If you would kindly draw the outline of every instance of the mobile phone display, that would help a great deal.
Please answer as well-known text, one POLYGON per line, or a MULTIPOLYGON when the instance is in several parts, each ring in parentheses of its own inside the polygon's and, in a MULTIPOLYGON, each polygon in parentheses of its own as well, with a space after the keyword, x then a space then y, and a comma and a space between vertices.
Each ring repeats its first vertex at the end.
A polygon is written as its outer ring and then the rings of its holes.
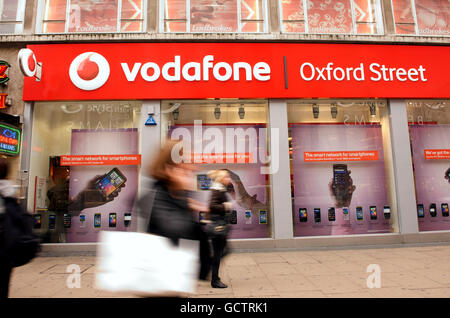
POLYGON ((321 221, 321 213, 320 208, 314 208, 314 219, 316 223, 320 223, 321 221))
POLYGON ((127 227, 129 227, 131 223, 132 218, 131 213, 125 213, 124 216, 124 225, 127 227))
POLYGON ((109 216, 109 227, 113 227, 115 228, 117 224, 117 214, 115 213, 110 213, 109 216))
POLYGON ((49 224, 48 228, 51 230, 54 230, 56 226, 56 215, 52 214, 50 214, 49 217, 49 224))
POLYGON ((84 227, 86 219, 86 215, 80 215, 80 227, 84 227))
POLYGON ((244 214, 245 216, 246 224, 252 224, 252 215, 251 211, 247 210, 247 212, 246 210, 244 214))
POLYGON ((384 209, 383 210, 385 219, 390 219, 391 212, 390 210, 390 206, 384 206, 384 209))
POLYGON ((349 212, 349 208, 345 207, 343 209, 343 218, 346 222, 347 221, 350 219, 349 212))
POLYGON ((333 176, 332 191, 335 197, 339 207, 341 207, 344 203, 349 201, 350 197, 349 188, 350 190, 350 180, 348 172, 347 165, 345 164, 333 164, 333 176))
POLYGON ((267 224, 267 211, 265 210, 259 210, 259 223, 262 224, 267 224))
POLYGON ((101 214, 97 213, 94 216, 94 227, 96 228, 100 228, 101 226, 101 214))
POLYGON ((70 228, 71 226, 71 215, 67 213, 64 213, 64 228, 70 228))
POLYGON ((106 198, 107 198, 117 191, 127 180, 127 178, 120 172, 118 168, 113 168, 112 170, 107 173, 105 177, 98 181, 96 184, 97 187, 106 198))
POLYGON ((198 189, 203 190, 209 190, 211 185, 211 179, 205 174, 198 174, 197 177, 198 189))
POLYGON ((33 228, 36 229, 40 229, 41 227, 41 214, 34 214, 33 217, 33 228))
POLYGON ((422 204, 418 204, 417 207, 417 213, 419 218, 424 218, 424 205, 422 204))
POLYGON ((305 208, 299 208, 299 221, 302 222, 307 222, 307 209, 305 208))
POLYGON ((444 217, 448 217, 449 215, 449 207, 447 203, 442 203, 441 205, 442 213, 444 217))
POLYGON ((376 206, 370 206, 370 219, 372 220, 376 220, 377 218, 377 210, 376 206))
POLYGON ((430 203, 429 212, 431 216, 432 217, 436 217, 437 215, 437 208, 435 203, 432 203, 431 205, 430 203))
POLYGON ((335 209, 334 207, 330 207, 328 210, 328 217, 329 221, 333 221, 332 222, 336 220, 335 213, 335 209))
POLYGON ((230 220, 230 224, 237 224, 237 212, 236 210, 232 210, 231 213, 230 220))
POLYGON ((358 207, 356 207, 356 217, 358 221, 360 221, 364 219, 363 210, 364 209, 360 206, 358 207))

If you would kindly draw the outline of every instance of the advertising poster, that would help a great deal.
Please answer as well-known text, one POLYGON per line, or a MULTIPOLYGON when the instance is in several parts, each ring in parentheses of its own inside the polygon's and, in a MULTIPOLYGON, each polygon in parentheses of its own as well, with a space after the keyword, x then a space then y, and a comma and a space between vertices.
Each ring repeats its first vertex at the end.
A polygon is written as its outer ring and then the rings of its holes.
POLYGON ((418 206, 418 212, 414 211, 418 217, 420 231, 446 230, 450 230, 450 219, 448 209, 450 202, 450 125, 445 125, 410 125, 410 132, 414 170, 416 193, 416 198, 418 206))
POLYGON ((82 193, 87 193, 83 198, 85 207, 79 212, 74 212, 71 207, 71 221, 66 223, 66 234, 67 242, 97 242, 99 231, 136 231, 136 217, 132 212, 138 189, 138 166, 136 161, 126 161, 138 153, 138 132, 136 128, 126 129, 96 130, 80 129, 72 130, 71 141, 71 161, 91 155, 94 159, 104 155, 107 160, 96 165, 78 165, 73 163, 70 169, 70 177, 69 196, 73 200, 82 193), (107 199, 98 199, 100 191, 91 185, 96 181, 101 184, 107 199), (116 157, 124 159, 122 163, 116 161, 112 166, 109 159, 113 155, 128 155, 116 157), (121 190, 114 194, 115 184, 121 190), (85 192, 94 188, 97 191, 85 192), (109 179, 103 179, 106 174, 109 179))
POLYGON ((390 232, 390 218, 384 217, 384 207, 389 205, 386 188, 386 180, 381 127, 379 124, 365 125, 319 124, 291 124, 293 151, 292 155, 294 203, 294 236, 345 235, 349 234, 384 233, 390 232))
MULTIPOLYGON (((191 125, 178 125, 170 127, 169 134, 170 139, 187 140, 191 147, 192 158, 197 161, 193 187, 196 191, 194 198, 208 206, 211 193, 209 189, 211 182, 207 176, 208 171, 219 169, 228 169, 231 179, 232 186, 228 193, 232 203, 230 238, 264 238, 269 237, 270 213, 270 201, 268 197, 269 182, 268 175, 261 173, 261 168, 265 166, 266 142, 266 128, 264 124, 242 125, 203 125, 199 127, 191 125)), ((207 213, 197 213, 198 218, 207 218, 207 213)))
POLYGON ((71 0, 70 3, 69 28, 69 32, 117 32, 118 5, 118 0, 86 1, 88 0, 71 0))

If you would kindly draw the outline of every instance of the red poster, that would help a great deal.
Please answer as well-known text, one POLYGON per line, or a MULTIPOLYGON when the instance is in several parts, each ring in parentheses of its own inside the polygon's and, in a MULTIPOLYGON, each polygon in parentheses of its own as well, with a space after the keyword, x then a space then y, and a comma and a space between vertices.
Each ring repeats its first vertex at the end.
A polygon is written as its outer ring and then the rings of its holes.
POLYGON ((104 0, 100 1, 78 0, 70 0, 69 32, 117 32, 118 3, 118 0, 104 0))
POLYGON ((425 160, 449 160, 450 158, 450 149, 424 149, 424 152, 425 160))
POLYGON ((326 151, 328 152, 304 152, 304 162, 324 162, 328 161, 332 162, 337 161, 374 161, 379 160, 379 155, 378 151, 336 151, 332 152, 326 151))
POLYGON ((140 165, 141 161, 141 155, 129 154, 131 155, 75 155, 61 156, 61 166, 82 166, 89 165, 87 166, 96 165, 103 165, 107 166, 118 165, 140 165))
POLYGON ((420 35, 450 35, 450 1, 446 0, 415 0, 416 7, 416 11, 418 27, 420 35))
POLYGON ((216 33, 233 32, 238 32, 238 27, 237 20, 238 22, 237 7, 237 0, 190 0, 190 20, 191 32, 212 32, 216 33))
POLYGON ((351 0, 317 0, 308 2, 308 20, 309 32, 314 33, 342 33, 346 34, 353 33, 352 25, 351 0))

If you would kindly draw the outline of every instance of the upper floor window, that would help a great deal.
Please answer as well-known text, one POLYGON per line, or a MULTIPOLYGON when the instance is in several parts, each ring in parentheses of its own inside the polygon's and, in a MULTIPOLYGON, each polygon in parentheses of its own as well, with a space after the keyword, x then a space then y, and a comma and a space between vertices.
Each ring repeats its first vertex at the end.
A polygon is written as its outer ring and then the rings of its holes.
POLYGON ((391 0, 394 15, 395 25, 395 33, 401 35, 445 35, 450 36, 450 0, 391 0))
POLYGON ((289 33, 334 34, 383 34, 383 28, 381 6, 379 0, 279 0, 281 12, 281 26, 282 32, 289 33))
POLYGON ((267 21, 267 0, 160 0, 160 30, 163 32, 180 32, 203 33, 263 33, 268 32, 267 21))
POLYGON ((25 8, 25 0, 0 0, 0 34, 6 34, 23 33, 23 23, 25 8))
POLYGON ((90 33, 94 32, 98 33, 117 32, 141 32, 145 30, 145 14, 146 0, 40 0, 39 5, 39 11, 41 14, 40 25, 37 29, 44 33, 90 33))

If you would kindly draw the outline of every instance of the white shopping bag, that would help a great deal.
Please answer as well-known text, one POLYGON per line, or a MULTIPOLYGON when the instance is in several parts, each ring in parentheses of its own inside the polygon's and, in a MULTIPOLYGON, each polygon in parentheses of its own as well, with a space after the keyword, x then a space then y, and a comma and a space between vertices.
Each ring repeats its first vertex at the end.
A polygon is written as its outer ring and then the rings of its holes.
POLYGON ((96 288, 114 292, 130 292, 145 295, 162 295, 184 293, 194 293, 196 288, 199 265, 199 246, 197 241, 181 240, 179 246, 175 246, 166 238, 144 233, 103 231, 100 235, 100 242, 98 253, 96 280, 96 288))

